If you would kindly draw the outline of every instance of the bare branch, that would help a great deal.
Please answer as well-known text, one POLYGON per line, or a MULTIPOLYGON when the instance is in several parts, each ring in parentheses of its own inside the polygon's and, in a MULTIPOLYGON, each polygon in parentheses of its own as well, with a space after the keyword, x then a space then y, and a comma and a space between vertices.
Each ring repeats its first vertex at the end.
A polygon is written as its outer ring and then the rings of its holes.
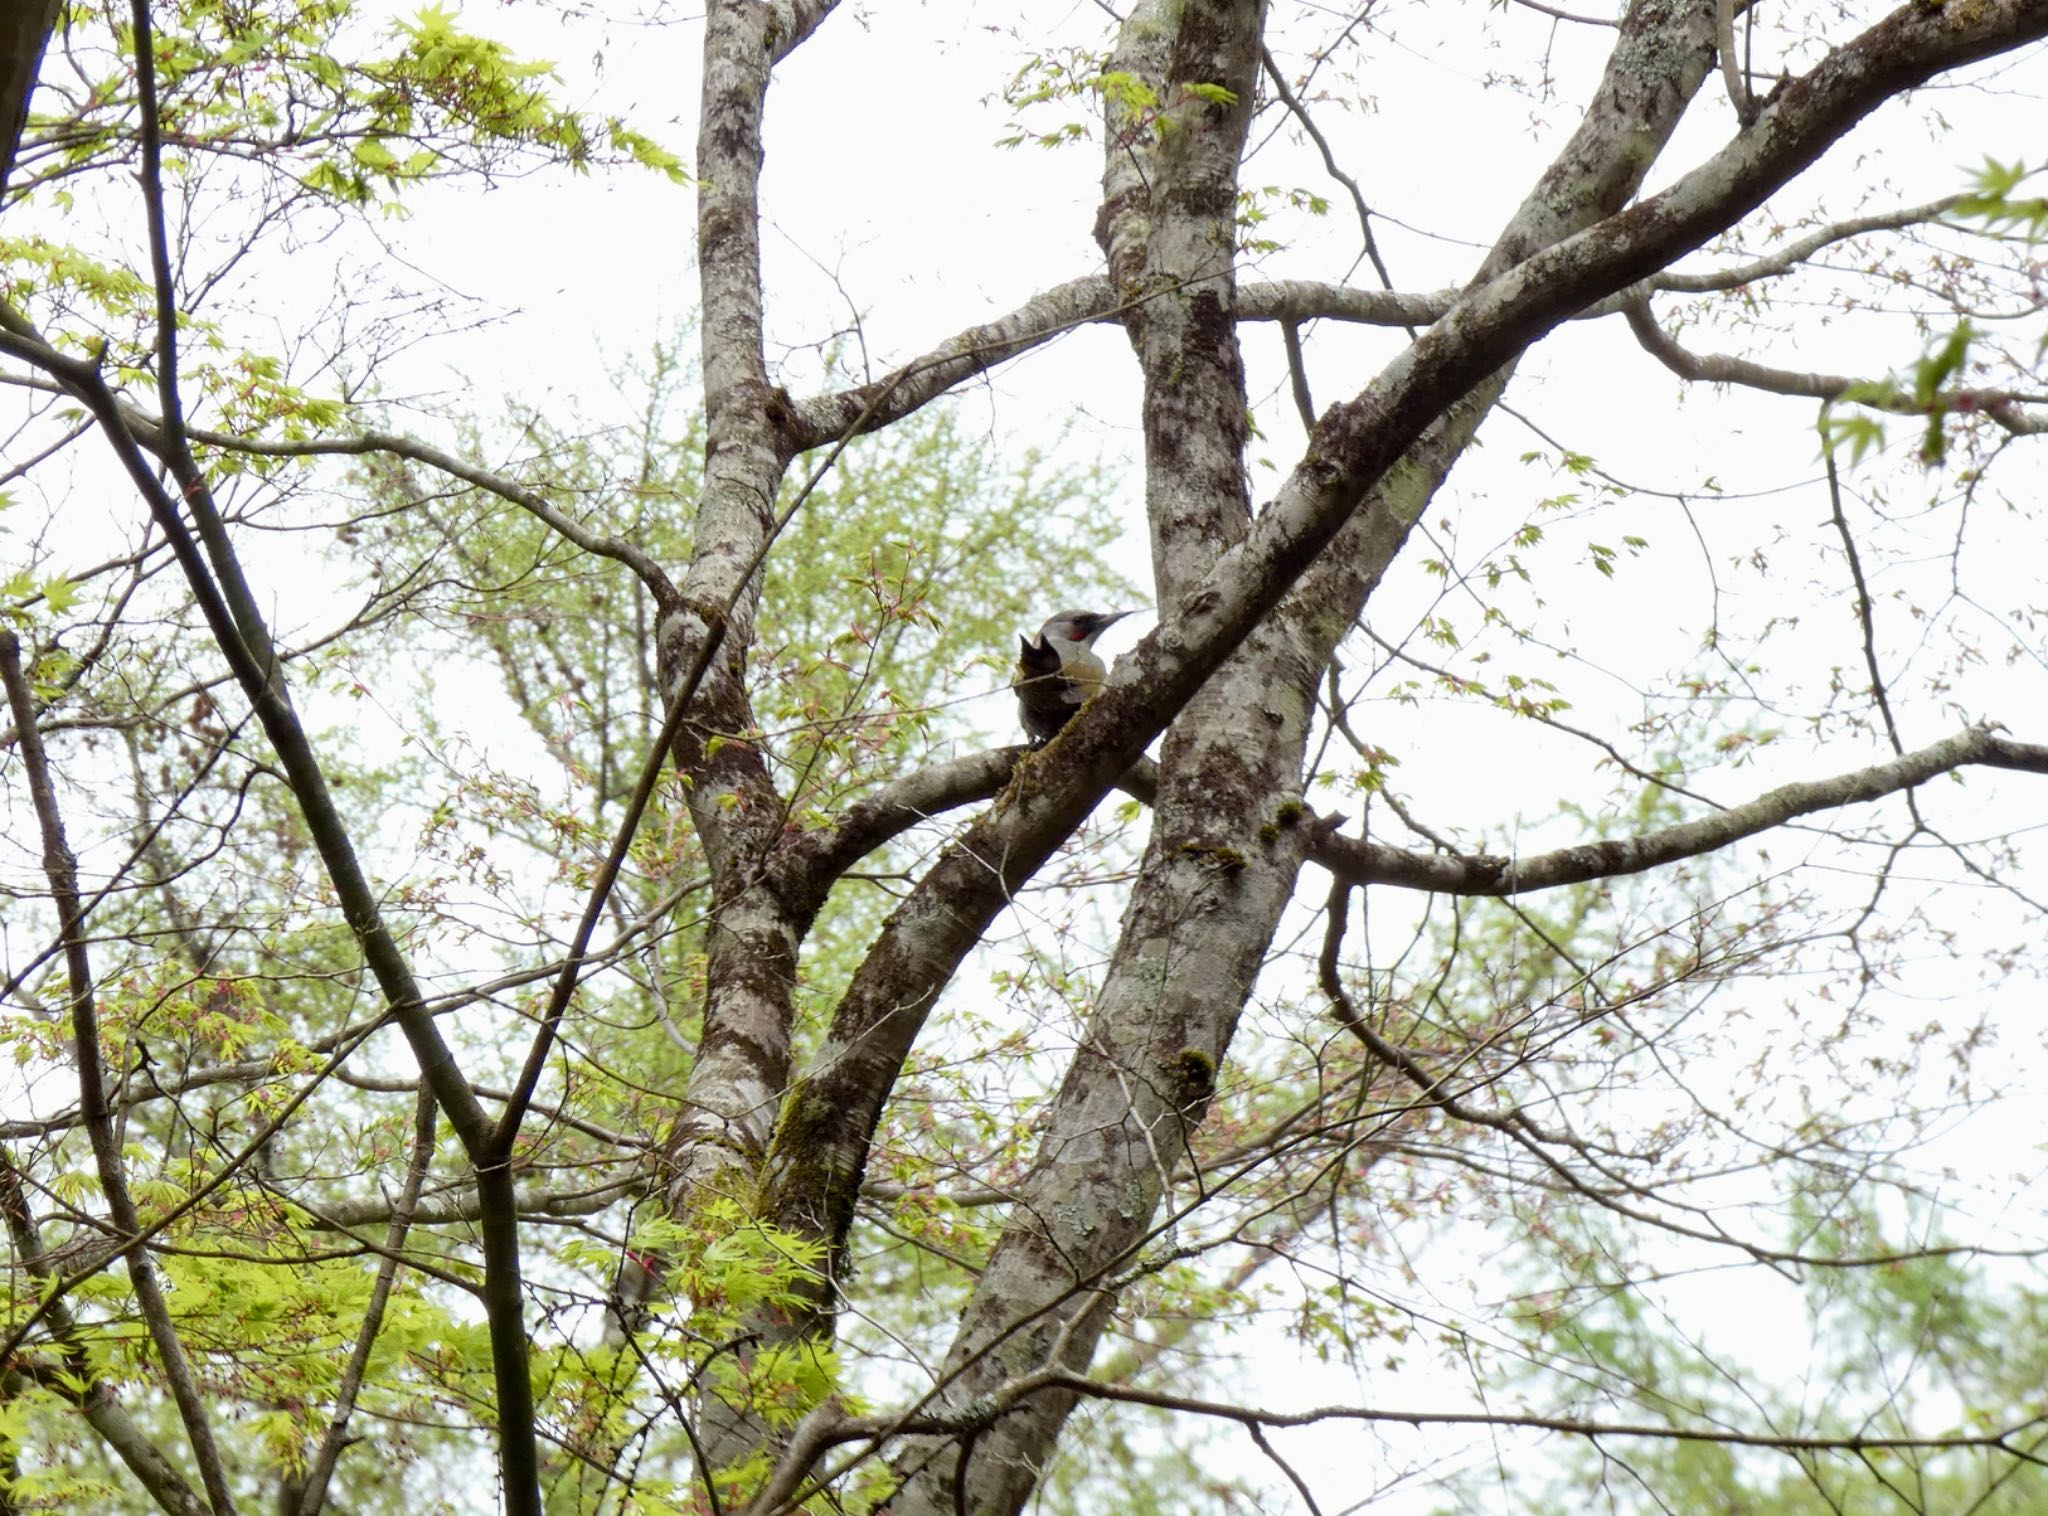
MULTIPOLYGON (((1011 780, 1017 764, 1029 755, 1022 747, 1004 747, 972 753, 913 771, 853 803, 832 827, 795 836, 771 860, 777 876, 806 908, 815 908, 835 879, 863 857, 914 826, 953 809, 995 796, 1011 780)), ((1158 784, 1157 765, 1142 755, 1115 785, 1146 804, 1151 804, 1158 784)))
MULTIPOLYGON (((1351 198, 1360 229, 1363 249, 1385 289, 1393 290, 1393 280, 1378 247, 1372 224, 1372 213, 1356 178, 1342 169, 1329 142, 1280 69, 1270 50, 1261 42, 1260 59, 1265 74, 1279 98, 1318 150, 1328 175, 1344 186, 1351 198)), ((1310 415, 1304 425, 1313 428, 1312 408, 1303 402, 1307 384, 1300 374, 1298 336, 1293 335, 1292 324, 1283 324, 1283 330, 1289 333, 1289 361, 1296 375, 1297 400, 1310 415)))
POLYGON ((1843 376, 1775 368, 1734 357, 1694 354, 1668 336, 1643 300, 1629 305, 1624 313, 1641 346, 1674 372, 1688 381, 1733 384, 1783 395, 1807 397, 1827 402, 1851 400, 1856 404, 1894 414, 1920 416, 1945 412, 1980 412, 2010 433, 2024 436, 2048 432, 2048 415, 2024 409, 2023 402, 2045 399, 2003 390, 1961 389, 1946 390, 1924 403, 1904 389, 1843 376))
MULTIPOLYGON (((1014 311, 951 337, 924 355, 863 386, 808 398, 796 405, 790 431, 796 446, 808 448, 828 441, 872 394, 894 385, 890 403, 876 411, 869 428, 879 430, 969 380, 1083 325, 1118 319, 1120 308, 1107 278, 1092 276, 1069 281, 1033 297, 1014 311)), ((1309 280, 1246 282, 1239 290, 1237 319, 1294 324, 1316 319, 1415 329, 1433 324, 1458 300, 1459 290, 1409 291, 1374 289, 1309 280)), ((1820 250, 1858 236, 1935 222, 1958 202, 1954 196, 1920 205, 1829 223, 1769 254, 1729 268, 1694 273, 1663 271, 1572 314, 1576 320, 1618 314, 1650 292, 1703 293, 1726 291, 1791 273, 1820 250)))
POLYGON ((383 1319, 403 1248, 434 1152, 437 1110, 431 1091, 423 1085, 417 1095, 412 1150, 402 1190, 394 1206, 380 1264, 348 1363, 335 1395, 335 1407, 325 1434, 307 1472, 298 1509, 300 1516, 317 1516, 323 1505, 336 1463, 346 1447, 348 1425, 383 1319))
MULTIPOLYGON (((2041 1461, 2014 1441, 2039 1428, 2043 1418, 2032 1418, 1995 1431, 1918 1437, 1833 1436, 1743 1432, 1726 1428, 1615 1422, 1483 1411, 1445 1412, 1339 1405, 1282 1411, 1170 1394, 1070 1372, 1048 1365, 1015 1378, 956 1413, 847 1416, 830 1402, 816 1409, 799 1428, 777 1472, 798 1474, 829 1448, 904 1434, 961 1437, 987 1430, 1029 1397, 1050 1392, 1212 1418, 1263 1429, 1289 1429, 1331 1422, 1537 1430, 1591 1439, 1630 1438, 1802 1452, 1847 1452, 1984 1449, 2031 1462, 2041 1461)), ((798 1478, 773 1479, 747 1515, 764 1516, 790 1510, 798 1478)))
POLYGON ((1650 291, 1678 293, 1701 293, 1725 291, 1770 278, 1787 275, 1818 252, 1830 246, 1878 231, 1889 231, 1936 222, 1962 200, 1960 196, 1951 196, 1922 204, 1830 223, 1791 241, 1775 251, 1741 265, 1697 274, 1664 271, 1647 283, 1650 291))
POLYGON ((953 336, 926 354, 866 384, 796 403, 787 430, 797 451, 818 446, 844 433, 865 412, 869 429, 880 428, 914 412, 923 405, 998 364, 1086 324, 1112 319, 1118 305, 1107 278, 1092 276, 1065 283, 1037 295, 1009 314, 953 336))
POLYGON ((1253 1442, 1268 1459, 1277 1466, 1294 1487, 1311 1516, 1322 1516, 1320 1508, 1314 1499, 1309 1487, 1297 1470, 1274 1449, 1265 1434, 1264 1428, 1256 1424, 1247 1424, 1247 1430, 1253 1442))
POLYGON ((1621 24, 1619 20, 1570 12, 1544 3, 1539 0, 1513 0, 1522 7, 1554 19, 1580 25, 1609 28, 1619 28, 1621 24))
MULTIPOLYGON (((636 1174, 600 1184, 562 1191, 534 1190, 519 1194, 514 1203, 519 1216, 531 1218, 567 1219, 594 1215, 635 1194, 645 1193, 651 1182, 646 1176, 636 1174)), ((293 1204, 303 1206, 321 1230, 348 1231, 355 1227, 396 1220, 400 1208, 391 1200, 366 1197, 316 1205, 288 1196, 293 1204)), ((443 1196, 417 1202, 411 1209, 411 1221, 418 1225, 449 1225, 475 1221, 482 1216, 482 1203, 473 1184, 443 1196)))
POLYGON ((1715 851, 1811 813, 1874 800, 1912 788, 1947 772, 1974 765, 2048 774, 2048 747, 2017 743, 1997 735, 1991 727, 1979 726, 1890 761, 1823 780, 1790 784, 1714 815, 1637 836, 1579 845, 1520 859, 1489 855, 1423 854, 1344 836, 1328 836, 1310 856, 1340 879, 1355 885, 1390 884, 1457 895, 1505 896, 1633 873, 1715 851))
MULTIPOLYGON (((1327 1406, 1296 1412, 1279 1412, 1173 1395, 1057 1372, 1025 1393, 1062 1390, 1087 1397, 1211 1417, 1266 1428, 1302 1427, 1335 1420, 1416 1426, 1466 1426, 1539 1430, 1595 1439, 1621 1437, 1808 1452, 1842 1451, 1986 1449, 2038 1462, 2012 1441, 2042 1425, 2039 1417, 1995 1431, 1926 1437, 1809 1436, 1732 1431, 1719 1428, 1595 1422, 1580 1419, 1481 1412, 1428 1412, 1356 1406, 1327 1406)), ((854 1440, 862 1432, 843 1428, 848 1434, 833 1441, 854 1440)))
POLYGON ((1902 756, 1905 751, 1878 659, 1875 624, 1875 608, 1854 537, 1842 506, 1842 491, 1832 443, 1826 432, 1828 404, 1824 401, 1821 416, 1822 451, 1831 509, 1831 520, 1842 543, 1855 594, 1855 609, 1862 635, 1862 649, 1871 684, 1869 692, 1880 713, 1893 751, 1902 756))
POLYGON ((1743 69, 1736 56, 1734 41, 1734 22, 1738 0, 1716 0, 1715 23, 1716 49, 1729 101, 1740 124, 1747 128, 1756 118, 1756 103, 1750 93, 1743 69))
MULTIPOLYGON (((1802 816, 1883 798, 1962 767, 1985 766, 2048 774, 2048 747, 2010 741, 1988 726, 1979 726, 1885 764, 1815 781, 1787 785, 1711 816, 1638 836, 1573 846, 1518 859, 1492 854, 1423 853, 1319 829, 1306 856, 1348 885, 1390 885, 1460 896, 1503 897, 1636 873, 1711 853, 1802 816)), ((810 877, 814 869, 831 878, 909 826, 949 809, 987 798, 1000 789, 1020 755, 1017 749, 994 749, 918 771, 852 807, 841 827, 796 840, 792 876, 810 877)), ((1156 769, 1146 760, 1119 781, 1119 787, 1149 804, 1157 784, 1156 769)))
POLYGON ((1283 345, 1287 361, 1292 394, 1304 431, 1312 432, 1315 424, 1315 412, 1298 325, 1290 322, 1282 324, 1283 345))
MULTIPOLYGON (((537 491, 444 450, 403 435, 372 430, 345 437, 263 440, 192 427, 187 433, 191 440, 215 449, 248 456, 282 458, 383 455, 404 459, 436 470, 524 509, 578 548, 625 565, 651 589, 673 589, 668 575, 652 557, 624 538, 598 532, 569 516, 537 491)), ((161 421, 125 405, 122 412, 138 441, 153 452, 164 454, 167 445, 161 421)))

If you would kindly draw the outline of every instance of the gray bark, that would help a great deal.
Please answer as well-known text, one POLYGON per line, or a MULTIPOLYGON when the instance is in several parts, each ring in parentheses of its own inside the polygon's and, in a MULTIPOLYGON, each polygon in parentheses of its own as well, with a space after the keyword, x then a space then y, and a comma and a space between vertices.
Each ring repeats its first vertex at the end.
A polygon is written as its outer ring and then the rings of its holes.
MULTIPOLYGON (((1071 1386, 1054 1385, 1059 1365, 1086 1362, 1115 1270, 1131 1264, 1201 1110, 1313 829, 1269 825, 1296 786, 1314 679, 1505 381, 1499 370, 1554 325, 1643 280, 1735 220, 1897 89, 2048 27, 2041 6, 1984 6, 1961 18, 1904 9, 1779 93, 1750 130, 1662 194, 1623 210, 1711 61, 1712 3, 1637 6, 1585 125, 1519 214, 1477 280, 1364 392, 1325 411, 1303 461, 1256 519, 1248 511, 1239 453, 1243 436, 1227 199, 1258 43, 1253 5, 1140 6, 1126 35, 1126 60, 1162 87, 1159 108, 1185 128, 1143 145, 1147 175, 1111 165, 1102 222, 1110 301, 1082 282, 940 350, 885 384, 796 406, 768 386, 761 358, 758 247, 753 205, 768 68, 787 42, 760 7, 715 6, 707 31, 701 210, 707 402, 713 436, 697 562, 662 624, 664 670, 712 635, 727 635, 728 682, 706 681, 705 727, 749 731, 737 669, 752 606, 739 575, 771 526, 767 503, 796 448, 891 419, 1070 320, 1118 315, 1147 377, 1148 496, 1163 624, 1122 664, 1103 693, 942 856, 886 925, 843 997, 812 1068, 790 1078, 788 972, 810 913, 854 843, 781 844, 754 827, 776 807, 750 745, 679 746, 676 760, 698 780, 698 815, 722 893, 706 1044, 675 1147, 677 1208, 706 1185, 749 1177, 766 1220, 826 1241, 835 1279, 874 1130, 898 1073, 955 968, 1007 900, 1170 722, 1155 843, 1083 1055, 1069 1073, 1032 1185, 1079 1201, 1019 1206, 967 1316, 943 1395, 954 1404, 987 1383, 1047 1385, 979 1437, 960 1502, 977 1513, 1017 1509, 1057 1435, 1071 1386), (1171 87, 1233 80, 1234 104, 1171 87)), ((955 1458, 912 1455, 900 1510, 953 1510, 955 1458)), ((748 1452, 762 1432, 737 1418, 713 1429, 713 1463, 748 1452)), ((782 1331, 828 1331, 834 1302, 827 1282, 810 1317, 782 1331)), ((793 1455, 799 1463, 830 1440, 808 1422, 793 1455)))
MULTIPOLYGON (((1696 88, 1705 57, 1678 45, 1654 89, 1621 74, 1604 119, 1597 111, 1534 197, 1544 215, 1512 230, 1498 262, 1536 252, 1472 288, 1361 394, 1324 412, 1305 457, 1274 500, 1189 592, 1163 604, 1162 626, 1121 662, 1103 693, 939 860, 889 921, 843 997, 814 1072, 793 1087, 766 1166, 766 1213, 779 1224, 816 1235, 842 1245, 872 1134, 894 1078, 946 981, 1012 892, 1259 624, 1339 533, 1351 529, 1378 554, 1334 577, 1368 593, 1433 484, 1403 456, 1495 370, 1552 327, 1598 300, 1641 280, 1748 211, 1896 90, 2048 28, 2048 7, 2009 5, 1974 8, 1967 16, 1904 8, 1781 90, 1750 129, 1662 193, 1618 212, 1662 140, 1656 119, 1696 88)), ((1013 1500, 1030 1459, 999 1468, 991 1499, 1013 1500)), ((1344 620, 1327 603, 1303 612, 1334 638, 1344 620)), ((914 1484, 902 1499, 935 1507, 936 1492, 914 1484)), ((1471 417, 1448 422, 1438 436, 1452 442, 1471 417)), ((1674 13, 1642 6, 1633 14, 1663 22, 1674 13)), ((969 1509, 1008 1509, 983 1502, 970 1487, 969 1509)), ((933 1485, 928 1464, 911 1475, 933 1485)))

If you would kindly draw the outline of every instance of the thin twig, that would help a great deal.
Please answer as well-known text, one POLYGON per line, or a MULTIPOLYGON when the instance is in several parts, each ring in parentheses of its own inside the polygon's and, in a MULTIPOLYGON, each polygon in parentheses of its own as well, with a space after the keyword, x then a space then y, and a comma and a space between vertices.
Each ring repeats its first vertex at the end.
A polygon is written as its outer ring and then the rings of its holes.
POLYGON ((417 1097, 412 1152, 404 1184, 385 1239, 384 1253, 348 1364, 337 1392, 333 1416, 306 1476, 298 1516, 316 1516, 323 1505, 337 1460, 348 1444, 347 1428, 379 1333, 410 1224, 433 1156, 438 1111, 430 1089, 422 1084, 417 1097))
POLYGON ((1856 610, 1861 631, 1864 658, 1871 683, 1871 694, 1881 714, 1894 753, 1902 756, 1905 752, 1878 661, 1874 628, 1874 608, 1858 551, 1842 506, 1842 493, 1833 444, 1827 429, 1833 402, 1822 402, 1819 421, 1821 448, 1831 506, 1831 521, 1842 543, 1856 593, 1856 610))

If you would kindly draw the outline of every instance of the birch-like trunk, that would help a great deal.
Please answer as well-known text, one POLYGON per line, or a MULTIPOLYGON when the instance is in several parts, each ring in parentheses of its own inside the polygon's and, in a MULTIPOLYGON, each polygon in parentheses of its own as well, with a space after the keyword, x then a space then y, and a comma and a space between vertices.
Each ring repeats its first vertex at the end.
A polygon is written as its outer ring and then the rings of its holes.
MULTIPOLYGON (((1177 1166, 1194 1164, 1192 1137, 1294 883, 1310 828, 1299 807, 1305 741, 1321 671, 1506 383, 1506 370, 1489 376, 1410 449, 1288 599, 1189 703, 1164 747, 1155 827, 1116 954, 1077 1059, 1059 1093, 1035 1168, 975 1292, 943 1371, 940 1407, 956 1411, 1054 1362, 1079 1371, 1089 1364, 1121 1274, 1140 1265, 1177 1166)), ((1480 279, 1619 208, 1633 193, 1711 65, 1712 0, 1636 6, 1580 129, 1500 238, 1480 279)), ((1033 1394, 973 1440, 925 1439, 897 1461, 907 1483, 891 1508, 908 1516, 1004 1516, 1023 1508, 1054 1451, 1076 1395, 1055 1389, 1033 1394)), ((1148 495, 1163 604, 1181 588, 1175 572, 1228 517, 1213 486, 1208 515, 1190 506, 1204 496, 1189 476, 1192 453, 1206 483, 1222 475, 1214 457, 1183 443, 1190 376, 1203 370, 1173 343, 1203 340, 1198 328, 1129 320, 1147 382, 1148 495)), ((1128 292, 1118 264, 1153 268, 1190 242, 1186 217, 1135 212, 1113 138, 1104 215, 1112 277, 1128 292)), ((1153 167, 1151 204, 1177 208, 1188 199, 1166 165, 1153 167)), ((1125 27, 1150 43, 1153 14, 1138 10, 1125 27)), ((1127 47, 1119 63, 1131 68, 1141 47, 1127 47)), ((1207 440, 1242 441, 1220 427, 1207 440)))

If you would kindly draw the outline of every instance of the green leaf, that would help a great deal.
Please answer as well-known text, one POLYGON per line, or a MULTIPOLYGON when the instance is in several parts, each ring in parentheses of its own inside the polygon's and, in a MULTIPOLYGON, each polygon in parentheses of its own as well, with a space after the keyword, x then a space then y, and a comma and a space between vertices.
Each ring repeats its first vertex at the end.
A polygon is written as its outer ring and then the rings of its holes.
POLYGON ((367 139, 356 143, 351 147, 351 156, 355 162, 367 169, 379 173, 388 173, 397 167, 399 160, 383 143, 375 139, 367 139))
POLYGON ((1820 427, 1824 452, 1832 454, 1846 447, 1850 464, 1857 464, 1870 452, 1881 450, 1885 443, 1885 431, 1882 423, 1872 416, 1862 412, 1846 414, 1830 411, 1823 418, 1820 427))

